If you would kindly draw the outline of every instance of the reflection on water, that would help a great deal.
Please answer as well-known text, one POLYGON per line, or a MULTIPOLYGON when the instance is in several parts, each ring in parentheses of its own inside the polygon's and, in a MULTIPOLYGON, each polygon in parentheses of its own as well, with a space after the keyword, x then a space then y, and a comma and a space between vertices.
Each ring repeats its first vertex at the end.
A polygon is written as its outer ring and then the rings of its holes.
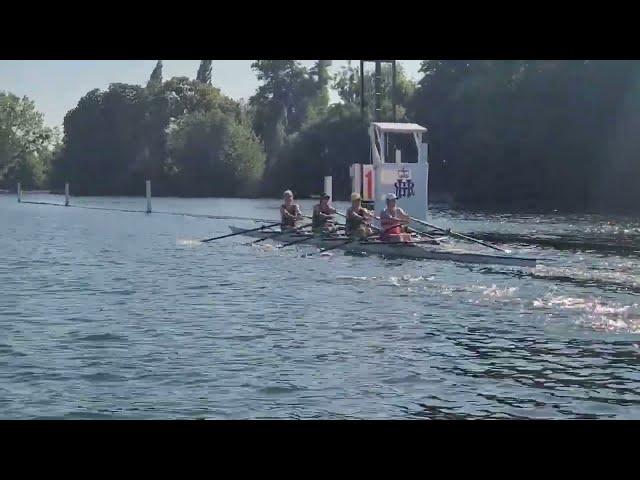
MULTIPOLYGON (((0 216, 2 220, 0 279, 0 408, 2 418, 633 418, 640 418, 640 267, 635 253, 640 223, 618 218, 613 226, 601 217, 486 215, 432 209, 433 222, 463 232, 497 232, 507 248, 542 259, 540 267, 528 269, 345 255, 338 251, 301 258, 301 254, 317 250, 305 244, 279 249, 266 242, 249 247, 241 236, 203 244, 198 240, 228 233, 229 223, 252 228, 252 221, 212 219, 205 216, 277 217, 278 200, 154 199, 154 210, 193 213, 203 217, 144 214, 17 204, 14 198, 0 196, 0 216), (577 243, 583 230, 586 241, 571 248, 538 243, 522 248, 517 238, 559 238, 577 243), (620 249, 595 249, 593 245, 609 245, 620 230, 633 245, 620 249)), ((102 207, 144 208, 144 198, 81 198, 74 201, 102 207)), ((306 212, 313 202, 302 201, 306 212)))

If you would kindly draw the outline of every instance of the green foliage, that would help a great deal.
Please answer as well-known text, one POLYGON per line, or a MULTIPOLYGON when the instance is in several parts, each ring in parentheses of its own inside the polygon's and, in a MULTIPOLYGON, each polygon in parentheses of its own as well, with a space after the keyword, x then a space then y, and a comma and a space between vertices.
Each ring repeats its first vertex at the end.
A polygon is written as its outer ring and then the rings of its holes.
POLYGON ((328 69, 330 62, 325 60, 319 60, 310 71, 294 60, 258 60, 251 65, 261 83, 255 95, 250 98, 249 104, 253 110, 253 128, 264 143, 269 166, 275 162, 280 151, 287 142, 289 136, 293 135, 307 125, 316 121, 324 116, 329 102, 328 86, 331 79, 328 69))
MULTIPOLYGON (((319 192, 323 175, 333 175, 335 198, 345 198, 350 191, 349 165, 369 161, 367 125, 373 116, 374 70, 369 62, 365 75, 365 119, 360 118, 360 71, 350 63, 332 78, 329 72, 330 61, 318 60, 309 70, 294 60, 258 60, 251 64, 261 85, 247 103, 232 100, 210 85, 211 61, 202 61, 195 81, 181 76, 162 82, 162 64, 159 60, 146 88, 115 83, 106 91, 94 90, 87 93, 65 117, 64 147, 54 151, 55 133, 46 128, 31 101, 0 93, 0 181, 6 186, 20 177, 27 186, 48 183, 57 188, 69 179, 77 193, 142 193, 144 178, 152 179, 156 194, 217 195, 250 195, 260 191, 277 195, 285 188, 293 188, 300 196, 319 192), (329 106, 329 87, 335 88, 343 103, 329 106)), ((446 194, 462 206, 518 209, 637 210, 640 201, 638 153, 640 149, 640 63, 632 61, 538 61, 424 60, 418 85, 406 78, 401 63, 397 63, 397 121, 413 121, 428 127, 431 199, 446 194)), ((392 120, 391 65, 382 64, 382 120, 392 120)))
POLYGON ((162 85, 163 78, 162 75, 162 71, 163 67, 162 60, 158 60, 158 61, 151 74, 149 80, 147 84, 147 89, 151 89, 150 90, 158 88, 162 85))
POLYGON ((211 85, 212 77, 212 60, 201 60, 197 73, 196 80, 201 83, 211 85))
POLYGON ((186 115, 176 123, 169 136, 169 150, 172 164, 174 168, 172 174, 179 189, 198 195, 234 196, 249 193, 261 177, 264 166, 264 154, 259 142, 251 130, 219 110, 214 110, 209 112, 197 112, 186 115))
POLYGON ((143 134, 146 117, 146 92, 141 86, 122 84, 111 84, 107 91, 92 90, 80 100, 77 107, 67 113, 64 120, 65 144, 61 160, 53 165, 61 171, 55 175, 59 180, 62 175, 74 185, 74 191, 80 194, 127 194, 140 191, 139 185, 144 179, 144 172, 137 168, 137 164, 144 151, 146 139, 143 134))
POLYGON ((322 185, 322 178, 326 175, 333 175, 334 198, 347 198, 350 193, 349 166, 354 163, 367 163, 369 156, 369 147, 367 125, 360 117, 359 107, 354 105, 334 104, 328 108, 327 115, 317 122, 306 127, 287 144, 280 156, 279 160, 268 173, 266 180, 266 188, 270 194, 279 195, 285 188, 291 188, 299 195, 304 196, 320 192, 322 185))
POLYGON ((462 206, 510 207, 540 210, 555 209, 589 210, 600 209, 636 209, 640 197, 633 185, 640 177, 636 158, 639 145, 631 131, 640 119, 638 83, 640 79, 639 63, 626 61, 424 61, 422 67, 423 77, 410 105, 411 119, 430 127, 430 182, 434 191, 451 192, 462 206))
POLYGON ((37 189, 45 186, 46 182, 46 165, 37 155, 30 153, 23 156, 9 167, 6 172, 4 180, 7 187, 14 187, 20 181, 23 189, 37 189))
MULTIPOLYGON (((354 67, 349 60, 347 66, 343 66, 334 81, 333 86, 344 103, 360 105, 360 67, 354 67)), ((406 107, 415 90, 415 83, 407 78, 402 63, 396 62, 396 120, 400 122, 407 121, 406 112, 406 107)), ((381 89, 382 95, 381 110, 382 120, 389 121, 393 120, 392 83, 392 66, 387 63, 381 63, 381 89)), ((365 113, 369 119, 374 119, 375 97, 375 71, 365 71, 364 79, 365 101, 365 113)))
POLYGON ((50 155, 50 150, 54 148, 58 140, 58 134, 56 130, 45 126, 42 113, 36 110, 34 102, 25 97, 21 98, 6 92, 0 92, 0 185, 6 188, 13 188, 18 181, 22 183, 24 188, 35 188, 43 186, 46 176, 48 159, 50 155))
POLYGON ((134 85, 112 84, 106 92, 94 90, 85 95, 65 117, 65 146, 52 162, 51 179, 57 186, 69 180, 78 194, 141 194, 144 179, 152 179, 156 194, 208 195, 223 191, 229 185, 237 184, 237 192, 250 192, 262 172, 264 161, 261 146, 251 131, 238 103, 220 94, 219 90, 208 84, 182 77, 176 77, 149 89, 134 85), (213 183, 213 178, 224 179, 219 186, 213 183))

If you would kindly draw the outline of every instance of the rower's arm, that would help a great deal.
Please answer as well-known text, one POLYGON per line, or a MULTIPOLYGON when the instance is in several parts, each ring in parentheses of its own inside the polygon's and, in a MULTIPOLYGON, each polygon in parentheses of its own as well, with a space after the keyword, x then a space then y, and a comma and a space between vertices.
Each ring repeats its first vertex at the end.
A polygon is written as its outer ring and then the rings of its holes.
POLYGON ((348 217, 351 217, 357 220, 364 221, 364 220, 363 216, 359 215, 359 214, 352 210, 351 212, 350 210, 348 217))
POLYGON ((281 207, 280 210, 282 216, 288 218, 295 218, 299 215, 300 215, 299 211, 299 207, 298 206, 296 212, 298 213, 295 215, 293 215, 287 211, 284 207, 281 207))
POLYGON ((329 219, 333 218, 331 214, 327 214, 321 211, 319 205, 315 205, 313 210, 314 214, 321 218, 322 219, 329 219))
POLYGON ((410 222, 411 220, 410 216, 403 210, 402 209, 398 209, 398 214, 399 212, 398 219, 404 222, 410 222))

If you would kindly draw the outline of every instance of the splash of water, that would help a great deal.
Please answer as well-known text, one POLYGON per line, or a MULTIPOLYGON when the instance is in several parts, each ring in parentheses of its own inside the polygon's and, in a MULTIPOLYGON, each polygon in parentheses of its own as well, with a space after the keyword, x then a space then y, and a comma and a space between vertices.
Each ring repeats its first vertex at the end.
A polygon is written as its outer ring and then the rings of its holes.
POLYGON ((534 300, 532 306, 536 309, 544 309, 552 312, 566 310, 578 312, 581 316, 574 322, 578 325, 595 330, 616 333, 640 333, 640 309, 636 303, 630 305, 608 304, 597 298, 582 298, 548 295, 544 298, 534 300))
POLYGON ((202 245, 202 242, 200 240, 190 239, 177 239, 176 244, 182 246, 191 246, 191 247, 195 246, 202 245))

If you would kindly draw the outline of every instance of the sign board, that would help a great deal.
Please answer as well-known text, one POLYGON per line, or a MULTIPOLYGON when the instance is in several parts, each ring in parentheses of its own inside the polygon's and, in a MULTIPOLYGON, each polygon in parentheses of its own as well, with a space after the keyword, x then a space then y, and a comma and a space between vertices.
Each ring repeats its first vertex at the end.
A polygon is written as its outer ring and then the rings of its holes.
POLYGON ((365 208, 373 208, 373 204, 375 200, 375 172, 372 164, 352 164, 350 167, 350 176, 352 180, 352 192, 360 193, 365 208))
POLYGON ((385 203, 382 197, 389 193, 394 193, 398 199, 397 204, 410 215, 419 219, 426 220, 427 210, 427 190, 428 164, 424 163, 380 163, 374 166, 376 170, 375 181, 375 192, 378 192, 380 205, 376 210, 380 211, 385 207, 385 203))

